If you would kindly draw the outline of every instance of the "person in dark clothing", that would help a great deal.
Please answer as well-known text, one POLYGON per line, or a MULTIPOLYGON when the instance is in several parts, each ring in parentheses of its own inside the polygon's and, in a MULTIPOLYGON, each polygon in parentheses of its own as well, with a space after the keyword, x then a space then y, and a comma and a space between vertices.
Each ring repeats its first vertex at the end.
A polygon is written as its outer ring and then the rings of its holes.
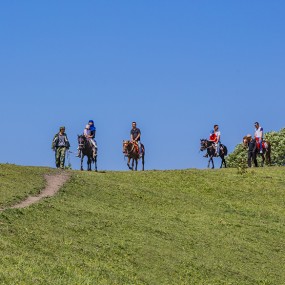
POLYGON ((140 141, 141 137, 141 133, 140 129, 136 127, 136 122, 132 122, 132 128, 130 132, 130 136, 131 142, 136 143, 137 143, 139 150, 139 151, 140 156, 142 152, 141 147, 141 143, 140 141))
POLYGON ((248 144, 248 167, 251 167, 252 165, 252 160, 254 163, 255 167, 259 166, 257 164, 256 153, 257 149, 256 147, 256 143, 255 138, 254 140, 250 134, 248 136, 247 134, 248 144))

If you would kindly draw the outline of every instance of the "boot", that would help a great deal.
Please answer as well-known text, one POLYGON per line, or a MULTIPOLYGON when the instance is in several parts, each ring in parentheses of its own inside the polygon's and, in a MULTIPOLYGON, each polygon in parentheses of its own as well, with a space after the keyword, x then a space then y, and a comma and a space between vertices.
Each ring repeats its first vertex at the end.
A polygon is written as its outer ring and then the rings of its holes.
POLYGON ((81 150, 78 150, 78 152, 76 156, 77 157, 81 158, 81 150))

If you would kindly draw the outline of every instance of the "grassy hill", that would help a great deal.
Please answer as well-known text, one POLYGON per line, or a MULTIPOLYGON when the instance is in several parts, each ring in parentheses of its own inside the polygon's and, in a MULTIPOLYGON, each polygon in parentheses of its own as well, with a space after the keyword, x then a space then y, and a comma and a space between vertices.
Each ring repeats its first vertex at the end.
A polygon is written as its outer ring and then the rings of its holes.
MULTIPOLYGON (((0 213, 0 284, 93 284, 267 284, 285 284, 285 168, 275 168, 253 169, 242 176, 234 169, 213 170, 150 171, 144 172, 115 172, 97 173, 71 171, 72 177, 56 196, 24 209, 10 209, 0 213)), ((8 189, 19 189, 12 195, 24 197, 27 193, 37 191, 43 185, 42 173, 55 171, 43 168, 23 168, 7 165, 1 165, 0 182, 0 196, 8 189), (23 193, 19 194, 21 188, 23 193)), ((6 205, 18 199, 8 197, 1 200, 2 205, 6 205)))

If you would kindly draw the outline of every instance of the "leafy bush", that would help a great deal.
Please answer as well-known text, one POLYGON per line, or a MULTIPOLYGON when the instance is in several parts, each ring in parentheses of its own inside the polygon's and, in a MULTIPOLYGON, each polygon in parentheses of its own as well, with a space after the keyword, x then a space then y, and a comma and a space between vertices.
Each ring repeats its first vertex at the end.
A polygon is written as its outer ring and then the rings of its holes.
MULTIPOLYGON (((265 140, 269 141, 271 145, 271 165, 274 165, 281 166, 285 165, 285 127, 278 132, 273 131, 269 132, 264 135, 265 140)), ((247 160, 247 148, 244 148, 243 144, 241 143, 237 145, 232 153, 228 155, 227 159, 227 166, 229 167, 233 167, 240 168, 240 165, 241 161, 246 162, 247 160)), ((257 159, 259 164, 260 166, 261 158, 259 155, 257 159)))

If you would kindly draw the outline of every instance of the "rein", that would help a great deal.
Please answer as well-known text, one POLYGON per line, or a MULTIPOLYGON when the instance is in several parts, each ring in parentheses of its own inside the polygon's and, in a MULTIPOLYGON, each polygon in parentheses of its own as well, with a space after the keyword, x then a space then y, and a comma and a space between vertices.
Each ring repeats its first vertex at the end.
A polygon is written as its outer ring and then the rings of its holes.
POLYGON ((134 145, 133 143, 129 143, 128 146, 131 144, 132 146, 130 150, 128 150, 128 147, 125 148, 126 150, 125 156, 129 156, 133 151, 135 146, 134 145))

